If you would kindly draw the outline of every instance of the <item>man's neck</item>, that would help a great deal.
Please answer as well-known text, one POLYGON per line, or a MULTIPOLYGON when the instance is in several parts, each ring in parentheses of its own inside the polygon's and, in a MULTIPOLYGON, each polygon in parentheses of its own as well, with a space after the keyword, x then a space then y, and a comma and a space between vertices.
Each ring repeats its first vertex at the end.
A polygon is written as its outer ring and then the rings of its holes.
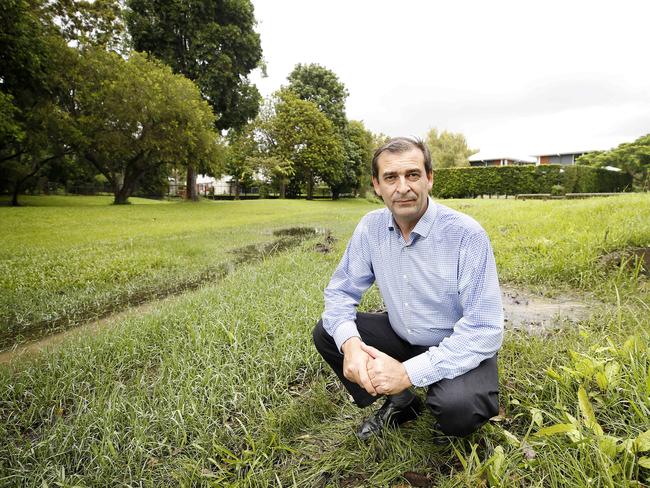
POLYGON ((419 221, 427 210, 430 203, 427 199, 427 204, 423 211, 416 219, 407 221, 402 221, 398 220, 394 215, 393 218, 396 224, 399 228, 403 238, 406 243, 410 243, 410 235, 413 230, 416 226, 419 221))

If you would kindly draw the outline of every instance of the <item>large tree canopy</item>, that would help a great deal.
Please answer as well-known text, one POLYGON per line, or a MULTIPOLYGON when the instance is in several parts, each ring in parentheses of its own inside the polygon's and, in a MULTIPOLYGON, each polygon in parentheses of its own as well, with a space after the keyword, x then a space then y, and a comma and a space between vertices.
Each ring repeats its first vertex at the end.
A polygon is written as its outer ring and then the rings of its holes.
POLYGON ((300 99, 312 102, 317 106, 319 110, 327 116, 339 131, 343 131, 347 124, 345 112, 345 102, 349 93, 342 82, 340 82, 336 74, 330 70, 317 64, 298 64, 288 77, 289 82, 288 89, 295 93, 300 99))
POLYGON ((437 129, 433 128, 428 133, 426 137, 426 142, 431 152, 433 167, 444 168, 469 166, 469 157, 479 151, 477 150, 468 148, 468 146, 464 136, 459 133, 452 133, 445 131, 439 133, 437 129))
MULTIPOLYGON (((241 128, 257 114, 261 96, 257 89, 246 77, 261 62, 262 54, 259 34, 254 31, 255 21, 252 3, 247 0, 128 0, 127 23, 135 50, 149 52, 169 65, 176 73, 180 73, 197 83, 205 99, 209 102, 217 116, 216 129, 241 128)), ((188 169, 188 194, 196 200, 194 169, 191 165, 188 169)))
POLYGON ((318 177, 331 186, 339 182, 343 175, 344 152, 342 142, 337 130, 332 123, 318 108, 314 103, 297 98, 293 92, 286 90, 281 90, 276 94, 277 100, 274 117, 269 125, 270 137, 275 141, 272 145, 272 154, 282 161, 292 161, 296 179, 306 185, 308 199, 312 199, 315 181, 318 177))
POLYGON ((171 165, 181 161, 210 165, 216 155, 218 134, 213 130, 214 116, 208 104, 202 99, 196 86, 185 77, 173 74, 168 66, 149 60, 145 54, 133 53, 127 62, 115 54, 99 50, 87 52, 82 61, 81 76, 75 89, 75 123, 83 138, 76 149, 105 176, 114 188, 116 203, 126 203, 137 184, 145 175, 154 173, 163 165, 171 165))

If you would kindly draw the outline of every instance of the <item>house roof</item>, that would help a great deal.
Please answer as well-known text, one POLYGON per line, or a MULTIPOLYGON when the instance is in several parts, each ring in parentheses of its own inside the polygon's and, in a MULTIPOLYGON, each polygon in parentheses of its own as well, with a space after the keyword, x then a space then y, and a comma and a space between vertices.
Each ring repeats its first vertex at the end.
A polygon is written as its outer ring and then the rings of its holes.
POLYGON ((486 156, 473 155, 467 159, 471 162, 487 161, 507 159, 513 161, 529 163, 534 163, 537 161, 533 158, 524 156, 525 157, 502 156, 504 155, 494 156, 490 155, 486 156))
POLYGON ((588 150, 573 151, 555 152, 547 152, 539 154, 532 155, 532 157, 538 158, 536 157, 551 156, 562 156, 580 154, 584 154, 592 152, 599 151, 600 150, 590 149, 588 150))

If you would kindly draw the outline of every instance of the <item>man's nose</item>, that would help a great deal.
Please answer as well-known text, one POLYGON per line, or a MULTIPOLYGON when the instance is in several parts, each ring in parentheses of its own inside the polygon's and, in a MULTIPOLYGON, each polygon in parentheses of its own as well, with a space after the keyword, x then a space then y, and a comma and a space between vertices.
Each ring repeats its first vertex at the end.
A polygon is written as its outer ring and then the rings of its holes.
POLYGON ((398 192, 403 194, 409 192, 410 188, 407 183, 406 177, 404 176, 399 176, 398 185, 398 189, 397 187, 398 192))

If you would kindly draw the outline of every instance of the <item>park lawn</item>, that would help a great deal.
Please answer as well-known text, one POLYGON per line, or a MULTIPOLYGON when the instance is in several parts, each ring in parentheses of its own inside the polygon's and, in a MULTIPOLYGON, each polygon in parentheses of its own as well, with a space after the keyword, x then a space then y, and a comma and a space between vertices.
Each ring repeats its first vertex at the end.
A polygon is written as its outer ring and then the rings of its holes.
POLYGON ((0 221, 5 229, 0 258, 0 349, 55 330, 67 328, 138 303, 216 281, 223 275, 224 265, 239 258, 233 251, 252 244, 274 240, 273 230, 296 226, 337 227, 350 232, 359 216, 377 206, 364 201, 326 202, 280 201, 254 201, 240 202, 204 201, 198 204, 178 203, 141 204, 145 199, 134 199, 133 205, 111 206, 109 197, 25 197, 23 208, 0 207, 0 221))
MULTIPOLYGON (((379 206, 361 202, 239 202, 165 205, 165 226, 174 221, 186 234, 203 236, 206 218, 216 229, 229 230, 234 245, 241 234, 261 241, 270 237, 261 230, 299 225, 326 226, 340 239, 332 253, 316 252, 318 236, 285 253, 235 269, 233 273, 141 315, 131 315, 96 336, 79 338, 46 355, 21 360, 0 372, 0 485, 160 486, 405 486, 408 479, 440 486, 636 486, 649 482, 650 432, 650 313, 647 277, 625 266, 609 269, 600 264, 599 256, 617 249, 650 244, 650 199, 645 194, 584 201, 527 202, 496 200, 444 202, 479 219, 492 238, 501 280, 553 294, 568 291, 590 293, 603 301, 579 328, 535 337, 509 331, 500 357, 503 415, 476 434, 442 447, 431 446, 431 416, 363 445, 351 433, 366 412, 356 410, 311 345, 310 332, 322 309, 322 291, 360 215, 379 206)), ((123 237, 125 218, 144 235, 138 244, 165 239, 152 215, 133 205, 134 213, 111 206, 87 221, 89 231, 111 234, 114 246, 123 237)), ((381 303, 375 290, 360 305, 365 310, 381 303)), ((81 213, 65 217, 69 229, 81 213)), ((62 243, 42 237, 46 247, 62 243)), ((83 241, 85 233, 78 229, 74 234, 83 241)))

